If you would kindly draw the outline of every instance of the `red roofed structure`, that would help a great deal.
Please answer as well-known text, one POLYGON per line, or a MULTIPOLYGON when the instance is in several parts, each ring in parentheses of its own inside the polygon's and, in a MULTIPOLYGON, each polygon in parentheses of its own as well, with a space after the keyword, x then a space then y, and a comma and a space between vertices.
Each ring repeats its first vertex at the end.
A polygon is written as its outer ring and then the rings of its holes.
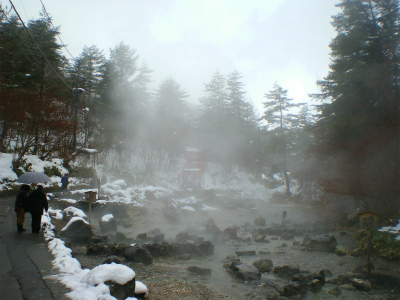
POLYGON ((193 187, 200 187, 202 182, 206 164, 203 152, 201 148, 188 146, 185 149, 184 155, 185 163, 183 171, 183 185, 193 187))

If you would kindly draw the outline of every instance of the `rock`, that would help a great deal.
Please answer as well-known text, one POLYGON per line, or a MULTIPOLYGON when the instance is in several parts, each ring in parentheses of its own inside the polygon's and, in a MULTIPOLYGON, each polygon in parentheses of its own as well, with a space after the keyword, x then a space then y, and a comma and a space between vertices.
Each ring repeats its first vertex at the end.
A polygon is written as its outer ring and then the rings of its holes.
POLYGON ((131 297, 135 296, 135 291, 136 285, 135 278, 132 279, 132 280, 123 285, 121 285, 115 282, 111 281, 108 281, 104 283, 109 286, 110 291, 110 295, 118 299, 118 300, 122 300, 131 297))
POLYGON ((115 232, 117 229, 117 224, 112 214, 108 214, 106 215, 105 215, 100 219, 99 224, 101 231, 106 233, 109 232, 115 232))
POLYGON ((186 269, 191 273, 201 275, 205 275, 210 276, 211 274, 211 269, 209 268, 207 268, 201 265, 192 265, 194 266, 190 266, 186 269))
POLYGON ((317 291, 321 289, 324 283, 320 280, 319 279, 315 279, 311 281, 308 284, 309 288, 313 291, 317 291))
POLYGON ((140 234, 139 234, 135 237, 139 240, 146 241, 148 239, 147 234, 148 233, 142 233, 140 234))
POLYGON ((300 243, 300 242, 296 240, 295 240, 291 243, 296 246, 301 244, 300 243))
POLYGON ((237 229, 234 227, 229 227, 225 229, 224 230, 223 232, 225 237, 229 238, 233 238, 237 237, 237 229))
POLYGON ((73 206, 68 206, 70 207, 65 208, 62 213, 63 217, 62 219, 67 222, 68 222, 74 217, 80 217, 86 220, 87 220, 87 215, 80 209, 73 206))
POLYGON ((148 238, 151 239, 153 243, 160 243, 164 242, 165 238, 165 235, 159 230, 161 229, 155 228, 157 229, 150 230, 147 234, 148 238))
POLYGON ((271 259, 261 258, 263 259, 259 259, 253 262, 252 265, 256 267, 259 271, 263 273, 266 272, 271 272, 273 269, 273 263, 271 259))
POLYGON ((306 286, 302 284, 299 282, 292 282, 284 286, 284 294, 285 296, 290 297, 298 295, 302 295, 306 293, 306 286))
POLYGON ((113 239, 114 239, 115 243, 120 243, 131 244, 135 241, 131 238, 129 238, 124 234, 120 232, 116 232, 113 239))
POLYGON ((246 281, 250 281, 257 280, 261 279, 261 274, 256 267, 247 265, 245 264, 232 264, 229 269, 230 270, 232 275, 237 278, 246 281))
POLYGON ((350 275, 338 275, 337 277, 333 278, 326 279, 327 284, 328 283, 331 283, 340 285, 344 284, 348 284, 352 282, 353 276, 353 275, 348 274, 350 275))
POLYGON ((121 260, 118 256, 112 255, 108 257, 107 257, 105 261, 104 260, 103 264, 110 264, 112 263, 121 264, 121 260))
POLYGON ((290 233, 283 232, 280 237, 282 238, 280 239, 287 240, 293 239, 294 235, 290 233))
POLYGON ((262 217, 259 217, 255 219, 254 222, 256 226, 265 226, 266 224, 266 219, 262 217))
POLYGON ((198 243, 198 245, 197 246, 201 254, 201 256, 209 256, 214 254, 214 245, 209 241, 205 241, 198 243))
POLYGON ((189 233, 185 231, 178 233, 175 238, 176 242, 180 243, 184 243, 188 241, 189 237, 189 233))
POLYGON ((326 235, 318 235, 310 237, 309 237, 305 243, 304 241, 306 249, 308 250, 312 250, 324 252, 334 252, 336 248, 337 242, 335 237, 334 236, 326 235))
POLYGON ((294 267, 286 265, 282 266, 278 266, 273 269, 273 273, 282 276, 291 276, 297 273, 300 273, 300 269, 298 267, 294 267))
POLYGON ((254 256, 256 255, 256 251, 252 250, 240 250, 242 251, 237 251, 235 252, 236 256, 254 256))
POLYGON ((83 219, 79 217, 72 217, 71 219, 65 227, 61 230, 60 235, 61 237, 65 237, 71 241, 78 242, 82 242, 87 241, 91 238, 93 234, 92 229, 88 222, 83 219))
POLYGON ((356 278, 351 281, 352 285, 358 290, 365 291, 370 291, 371 289, 371 284, 370 282, 366 280, 358 279, 356 278))
POLYGON ((346 247, 342 246, 336 246, 335 250, 335 254, 339 256, 343 256, 347 255, 348 251, 348 249, 346 247))
POLYGON ((358 249, 355 249, 350 252, 350 256, 356 257, 360 257, 364 255, 364 251, 360 248, 356 248, 358 249))
POLYGON ((323 285, 325 282, 325 277, 319 274, 315 273, 297 273, 292 276, 292 281, 295 281, 300 282, 304 284, 307 284, 316 279, 320 281, 323 285))
POLYGON ((283 248, 289 246, 285 243, 283 243, 278 247, 283 248))
POLYGON ((150 251, 143 247, 134 245, 136 246, 131 246, 126 248, 124 252, 124 257, 129 261, 138 262, 146 264, 150 264, 154 261, 150 253, 150 251))
POLYGON ((322 269, 324 270, 320 270, 318 274, 324 277, 332 277, 332 273, 331 271, 327 269, 322 269))
POLYGON ((329 290, 329 294, 336 296, 342 295, 341 294, 341 292, 339 288, 337 287, 335 287, 329 290))

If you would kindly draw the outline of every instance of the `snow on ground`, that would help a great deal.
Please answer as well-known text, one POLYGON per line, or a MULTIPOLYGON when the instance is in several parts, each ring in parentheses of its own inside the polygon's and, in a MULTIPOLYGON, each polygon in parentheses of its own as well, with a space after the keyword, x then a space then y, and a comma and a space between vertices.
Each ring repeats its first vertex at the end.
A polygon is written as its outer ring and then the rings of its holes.
POLYGON ((389 226, 380 228, 379 231, 385 231, 393 234, 396 235, 395 239, 400 241, 400 220, 398 220, 398 224, 395 226, 389 226))
MULTIPOLYGON (((50 209, 42 218, 42 222, 45 226, 44 236, 48 244, 48 248, 54 257, 52 262, 54 269, 58 270, 60 274, 51 276, 58 280, 72 291, 66 294, 72 300, 118 300, 110 294, 110 289, 104 282, 111 280, 121 285, 123 285, 132 280, 136 275, 132 269, 124 265, 116 263, 99 265, 91 270, 87 269, 82 269, 78 260, 72 257, 72 252, 61 239, 55 238, 54 232, 50 229, 54 227, 51 223, 50 214, 57 210, 50 209)), ((142 293, 147 294, 149 289, 141 282, 136 282, 136 289, 137 293, 142 293)), ((125 300, 134 300, 134 297, 130 297, 125 300)), ((76 216, 75 218, 84 220, 76 216)))

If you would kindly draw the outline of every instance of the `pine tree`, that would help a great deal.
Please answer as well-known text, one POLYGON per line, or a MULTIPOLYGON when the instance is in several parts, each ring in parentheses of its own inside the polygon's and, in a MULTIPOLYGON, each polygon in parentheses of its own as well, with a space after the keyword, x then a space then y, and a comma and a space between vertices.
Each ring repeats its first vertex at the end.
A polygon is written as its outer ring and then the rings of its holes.
POLYGON ((337 172, 336 178, 326 178, 323 184, 327 191, 360 196, 365 200, 366 197, 377 197, 383 199, 399 200, 399 101, 399 83, 400 41, 399 2, 395 0, 359 0, 355 1, 343 0, 337 6, 341 8, 342 12, 333 17, 333 25, 338 33, 331 43, 332 57, 331 70, 324 80, 319 81, 322 93, 314 98, 325 100, 324 104, 320 107, 322 112, 316 127, 318 143, 317 152, 334 162, 337 172))
POLYGON ((288 145, 289 141, 288 138, 292 130, 298 119, 292 114, 291 110, 300 104, 291 103, 293 99, 287 97, 288 90, 285 90, 276 83, 275 83, 272 90, 265 94, 265 97, 270 100, 263 103, 265 110, 262 118, 268 123, 269 133, 276 137, 278 142, 277 144, 279 153, 281 153, 283 161, 282 168, 286 184, 286 193, 290 195, 290 181, 287 168, 287 159, 288 145))

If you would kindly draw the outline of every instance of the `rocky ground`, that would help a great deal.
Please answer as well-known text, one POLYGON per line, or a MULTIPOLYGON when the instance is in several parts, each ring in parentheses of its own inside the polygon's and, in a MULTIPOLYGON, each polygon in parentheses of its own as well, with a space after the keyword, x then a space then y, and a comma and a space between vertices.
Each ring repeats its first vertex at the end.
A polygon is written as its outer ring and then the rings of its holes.
MULTIPOLYGON (((160 202, 155 202, 145 208, 124 207, 116 211, 115 206, 107 208, 104 207, 92 210, 92 224, 99 235, 107 235, 110 243, 121 243, 116 238, 115 231, 104 234, 99 225, 100 216, 112 212, 116 219, 118 237, 126 239, 122 242, 141 244, 154 242, 150 238, 155 238, 154 231, 166 243, 177 243, 177 234, 187 233, 189 244, 194 240, 210 240, 214 246, 214 253, 210 255, 173 255, 153 258, 152 263, 134 262, 121 255, 115 258, 135 270, 137 280, 141 281, 150 289, 146 299, 233 299, 279 299, 283 297, 302 299, 399 299, 399 290, 393 285, 384 286, 376 280, 372 280, 372 289, 357 286, 352 280, 356 278, 368 283, 365 273, 366 257, 347 255, 357 247, 353 239, 354 229, 339 228, 336 224, 322 216, 321 211, 302 208, 268 204, 263 202, 219 199, 209 199, 203 203, 219 210, 198 210, 192 211, 176 207, 172 210, 168 198, 160 202), (312 251, 303 244, 304 236, 308 232, 312 235, 326 234, 335 238, 338 245, 345 249, 345 253, 339 255, 334 252, 312 251), (293 276, 289 274, 276 274, 273 269, 280 266, 287 266, 298 269, 304 274, 317 274, 324 270, 323 284, 313 287, 308 284, 293 287, 293 276), (247 277, 243 279, 232 271, 240 259, 241 266, 252 266, 254 261, 261 259, 271 260, 273 266, 267 271, 259 273, 260 278, 247 277), (204 275, 188 271, 193 265, 202 268, 204 275), (287 216, 282 226, 282 213, 285 209, 287 216), (266 224, 256 224, 262 218, 266 219, 266 224), (147 241, 142 240, 143 235, 147 235, 147 241)), ((74 255, 81 263, 83 268, 91 268, 103 263, 110 254, 87 255, 88 244, 82 243, 70 243, 74 255)), ((400 278, 400 262, 390 262, 374 257, 372 261, 376 272, 390 274, 391 278, 400 278)), ((63 226, 63 221, 58 221, 58 227, 63 226)))

